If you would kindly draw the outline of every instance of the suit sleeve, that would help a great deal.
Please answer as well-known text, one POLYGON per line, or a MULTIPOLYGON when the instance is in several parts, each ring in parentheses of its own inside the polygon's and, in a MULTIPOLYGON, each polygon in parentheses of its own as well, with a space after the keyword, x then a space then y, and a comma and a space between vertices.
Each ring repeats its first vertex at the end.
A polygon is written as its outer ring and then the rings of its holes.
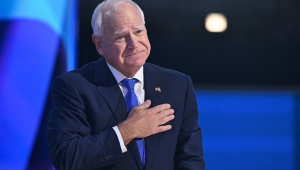
POLYGON ((176 149, 174 161, 174 170, 205 170, 205 162, 203 158, 202 137, 202 133, 201 129, 198 124, 198 107, 195 94, 192 83, 192 80, 187 75, 187 87, 184 110, 183 118, 180 130, 177 144, 176 149))
POLYGON ((54 80, 52 88, 52 94, 54 108, 49 115, 49 120, 47 128, 47 137, 49 145, 49 150, 48 150, 50 159, 56 170, 83 169, 95 169, 110 165, 113 166, 115 162, 123 157, 119 142, 116 134, 112 128, 104 130, 94 135, 90 135, 91 130, 85 112, 85 106, 78 91, 71 81, 64 77, 60 76, 54 80))

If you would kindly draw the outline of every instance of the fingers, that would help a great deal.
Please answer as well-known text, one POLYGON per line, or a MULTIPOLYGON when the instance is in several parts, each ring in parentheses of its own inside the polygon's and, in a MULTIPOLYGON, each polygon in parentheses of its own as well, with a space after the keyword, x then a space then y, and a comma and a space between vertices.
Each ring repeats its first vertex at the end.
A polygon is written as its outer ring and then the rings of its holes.
POLYGON ((175 117, 176 116, 172 114, 170 115, 169 115, 165 117, 160 118, 158 121, 159 125, 162 125, 174 119, 175 117))
POLYGON ((170 125, 164 125, 168 122, 174 119, 175 118, 174 114, 174 110, 172 109, 170 104, 163 104, 150 108, 151 102, 150 100, 147 100, 142 104, 133 108, 129 114, 126 120, 130 122, 129 124, 132 125, 133 129, 131 133, 140 138, 146 137, 154 134, 166 131, 171 129, 173 127, 170 125))
POLYGON ((166 125, 164 126, 160 126, 156 129, 158 130, 157 133, 160 133, 171 129, 173 127, 170 125, 166 125))
POLYGON ((162 112, 163 111, 171 108, 171 105, 169 104, 160 104, 162 105, 158 105, 150 109, 155 113, 162 112))
MULTIPOLYGON (((156 118, 156 122, 158 126, 162 125, 166 123, 175 118, 174 111, 173 109, 170 109, 170 104, 162 104, 157 106, 156 106, 152 108, 151 108, 154 112, 154 114, 153 116, 157 117, 156 118)), ((153 115, 153 112, 152 113, 153 115)))
POLYGON ((157 116, 161 117, 165 117, 169 115, 174 114, 174 110, 172 109, 166 109, 168 110, 164 110, 155 114, 157 114, 157 116))
POLYGON ((151 103, 151 101, 150 100, 146 100, 145 102, 138 106, 136 106, 142 109, 146 109, 150 107, 151 103))
POLYGON ((147 109, 149 114, 154 114, 159 113, 163 111, 167 110, 171 108, 171 105, 169 104, 164 104, 158 105, 152 108, 149 108, 151 104, 151 101, 149 100, 147 100, 142 104, 133 108, 132 110, 143 110, 147 109))

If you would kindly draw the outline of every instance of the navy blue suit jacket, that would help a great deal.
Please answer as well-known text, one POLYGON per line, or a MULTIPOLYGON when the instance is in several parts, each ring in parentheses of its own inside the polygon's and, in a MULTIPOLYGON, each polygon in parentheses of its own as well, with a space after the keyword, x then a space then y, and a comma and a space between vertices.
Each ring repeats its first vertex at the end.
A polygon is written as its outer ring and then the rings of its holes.
MULTIPOLYGON (((112 127, 125 120, 127 116, 127 112, 125 100, 119 87, 114 77, 108 67, 103 57, 96 62, 90 63, 79 69, 64 74, 57 77, 54 81, 52 88, 52 95, 54 108, 49 115, 49 122, 47 128, 47 136, 49 144, 49 156, 56 170, 63 169, 67 170, 84 169, 115 170, 142 170, 142 166, 136 142, 133 140, 126 146, 129 151, 122 153, 118 139, 112 127)), ((175 119, 167 123, 172 125, 172 129, 168 131, 153 135, 145 138, 146 148, 146 161, 145 170, 188 170, 204 170, 205 164, 203 159, 202 138, 201 130, 197 122, 198 118, 198 111, 196 99, 191 80, 188 76, 178 72, 162 68, 152 64, 146 63, 144 66, 144 78, 145 100, 150 99, 152 103, 150 107, 165 103, 169 103, 175 112, 175 119), (155 91, 155 87, 160 87, 161 92, 155 91)))

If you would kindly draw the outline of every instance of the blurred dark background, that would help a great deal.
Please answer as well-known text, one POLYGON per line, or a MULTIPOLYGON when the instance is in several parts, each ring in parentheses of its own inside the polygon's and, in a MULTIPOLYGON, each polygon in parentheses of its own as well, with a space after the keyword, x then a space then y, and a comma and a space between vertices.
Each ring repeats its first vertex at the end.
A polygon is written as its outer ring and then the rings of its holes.
MULTIPOLYGON (((147 30, 152 49, 149 57, 148 62, 179 71, 184 73, 190 75, 197 86, 208 88, 211 87, 262 87, 271 86, 277 88, 297 88, 300 84, 300 31, 300 2, 296 0, 229 0, 225 1, 221 0, 169 0, 149 1, 137 0, 135 1, 144 11, 147 30), (228 24, 227 30, 222 33, 212 33, 207 31, 205 27, 205 16, 210 13, 222 13, 226 16, 228 24)), ((100 57, 96 51, 91 38, 93 32, 90 23, 94 8, 99 4, 99 0, 79 1, 79 31, 78 66, 80 67, 91 61, 95 61, 100 57)))

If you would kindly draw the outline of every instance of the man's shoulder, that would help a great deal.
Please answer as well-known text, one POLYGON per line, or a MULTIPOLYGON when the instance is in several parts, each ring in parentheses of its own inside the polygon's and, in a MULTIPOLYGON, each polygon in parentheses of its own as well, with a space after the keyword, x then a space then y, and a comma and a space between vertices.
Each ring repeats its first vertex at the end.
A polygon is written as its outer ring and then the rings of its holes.
MULTIPOLYGON (((101 68, 96 68, 100 66, 99 64, 100 62, 98 61, 96 62, 92 62, 88 63, 82 67, 68 72, 64 73, 57 77, 58 78, 65 78, 73 82, 77 82, 81 80, 86 80, 90 82, 92 82, 95 76, 95 74, 99 73, 103 74, 102 73, 106 72, 105 69, 101 68), (100 69, 102 71, 95 71, 96 69, 100 69)), ((181 72, 166 68, 150 63, 145 63, 144 66, 144 68, 151 72, 155 72, 156 73, 160 76, 167 79, 176 79, 180 80, 185 79, 188 77, 186 74, 182 73, 181 72)), ((102 65, 101 65, 102 67, 104 66, 102 65)))
POLYGON ((150 71, 152 71, 158 73, 159 75, 164 77, 165 76, 169 77, 172 76, 170 77, 186 78, 187 76, 187 75, 178 71, 166 68, 153 64, 149 63, 145 63, 144 67, 150 71))
POLYGON ((85 64, 83 67, 72 70, 64 73, 56 77, 58 78, 55 79, 59 79, 63 78, 67 79, 72 82, 76 82, 80 81, 84 79, 84 80, 88 80, 88 81, 93 79, 96 65, 96 62, 92 62, 85 64))

